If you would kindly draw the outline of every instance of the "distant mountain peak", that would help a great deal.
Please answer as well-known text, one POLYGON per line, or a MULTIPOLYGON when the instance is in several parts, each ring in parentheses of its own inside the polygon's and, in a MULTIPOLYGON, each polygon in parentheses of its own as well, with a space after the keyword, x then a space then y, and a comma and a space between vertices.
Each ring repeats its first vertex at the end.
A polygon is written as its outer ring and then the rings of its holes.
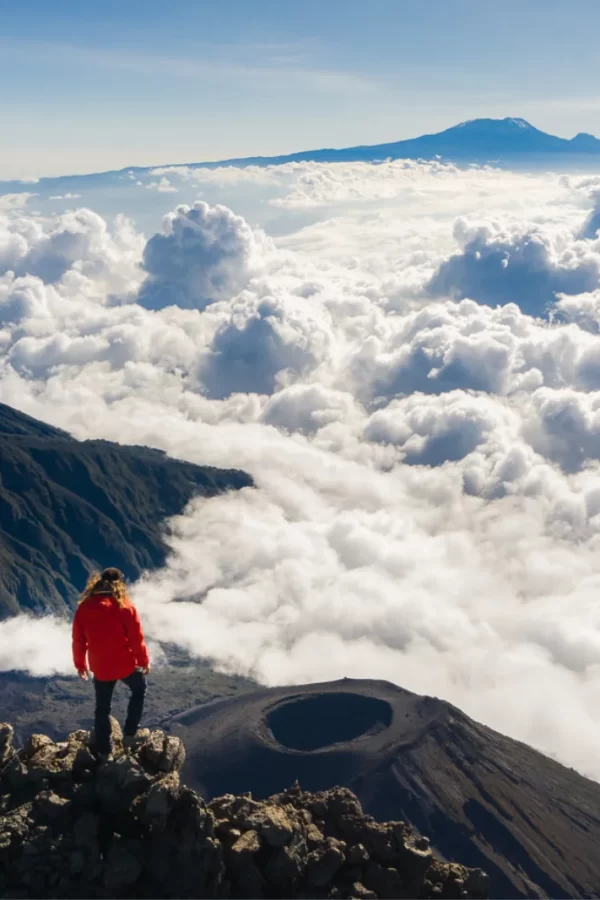
MULTIPOLYGON (((501 118, 473 118, 435 133, 429 133, 413 138, 370 145, 364 144, 348 147, 314 149, 276 156, 235 157, 209 162, 180 161, 160 164, 164 166, 185 166, 210 169, 233 166, 239 167, 281 165, 286 163, 310 161, 320 163, 353 162, 379 162, 398 159, 439 160, 459 165, 476 164, 493 164, 500 167, 529 166, 534 170, 551 165, 556 168, 583 171, 589 171, 592 164, 596 171, 600 163, 600 140, 590 134, 580 133, 572 138, 565 138, 544 132, 523 118, 514 116, 501 118)), ((39 192, 56 192, 77 191, 112 184, 122 187, 122 180, 134 171, 139 176, 150 173, 155 167, 129 166, 118 171, 40 179, 35 190, 39 192)), ((24 182, 0 182, 0 194, 29 191, 30 185, 24 182)))
POLYGON ((493 131, 520 130, 524 131, 529 130, 533 131, 537 130, 527 120, 517 117, 506 117, 501 119, 487 118, 475 118, 459 123, 455 128, 480 131, 485 130, 493 131))
POLYGON ((511 124, 516 126, 521 129, 533 129, 533 126, 526 120, 522 118, 514 117, 506 118, 505 117, 504 121, 511 124))
POLYGON ((599 143, 597 138, 592 134, 583 132, 579 132, 569 143, 581 151, 584 152, 588 151, 597 152, 599 143))

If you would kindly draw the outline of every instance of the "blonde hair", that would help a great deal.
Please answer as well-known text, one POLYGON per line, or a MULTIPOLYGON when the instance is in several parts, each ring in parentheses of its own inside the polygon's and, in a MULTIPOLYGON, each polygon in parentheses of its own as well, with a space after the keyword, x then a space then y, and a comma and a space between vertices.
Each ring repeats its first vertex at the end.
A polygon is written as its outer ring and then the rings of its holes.
POLYGON ((114 596, 118 604, 121 608, 130 602, 125 583, 123 574, 116 568, 108 568, 101 573, 96 571, 89 577, 85 588, 79 600, 79 604, 83 603, 91 596, 96 593, 109 593, 114 596))

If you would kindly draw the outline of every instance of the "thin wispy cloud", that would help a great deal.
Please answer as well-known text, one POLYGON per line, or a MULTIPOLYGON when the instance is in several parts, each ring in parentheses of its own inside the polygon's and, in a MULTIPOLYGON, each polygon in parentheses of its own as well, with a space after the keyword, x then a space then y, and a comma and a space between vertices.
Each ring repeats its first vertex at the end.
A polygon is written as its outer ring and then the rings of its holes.
POLYGON ((0 50, 6 59, 32 54, 37 61, 61 59, 62 64, 80 67, 93 67, 118 72, 127 72, 159 78, 164 71, 171 77, 182 79, 196 78, 208 83, 220 80, 267 80, 275 76, 289 81, 336 93, 351 90, 366 92, 380 90, 383 86, 380 79, 347 71, 332 69, 317 63, 302 45, 237 44, 231 47, 198 42, 193 49, 193 54, 164 55, 156 52, 146 53, 134 50, 69 43, 60 43, 38 40, 0 40, 0 50))

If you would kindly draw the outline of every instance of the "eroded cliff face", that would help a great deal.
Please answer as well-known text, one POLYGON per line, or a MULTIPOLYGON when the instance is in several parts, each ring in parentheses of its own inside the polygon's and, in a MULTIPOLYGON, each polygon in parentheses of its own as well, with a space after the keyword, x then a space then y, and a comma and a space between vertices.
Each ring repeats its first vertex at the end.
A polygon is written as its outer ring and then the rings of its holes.
POLYGON ((0 896, 15 898, 127 897, 132 898, 267 898, 271 897, 318 898, 487 897, 487 877, 482 871, 435 859, 426 840, 402 822, 379 823, 364 814, 356 797, 344 787, 312 794, 296 785, 261 802, 248 795, 223 795, 207 804, 196 792, 180 784, 179 773, 186 757, 182 741, 161 731, 141 731, 135 748, 124 751, 118 726, 113 719, 114 759, 98 765, 89 731, 76 731, 60 744, 43 735, 32 735, 23 749, 15 750, 11 725, 0 725, 0 896))

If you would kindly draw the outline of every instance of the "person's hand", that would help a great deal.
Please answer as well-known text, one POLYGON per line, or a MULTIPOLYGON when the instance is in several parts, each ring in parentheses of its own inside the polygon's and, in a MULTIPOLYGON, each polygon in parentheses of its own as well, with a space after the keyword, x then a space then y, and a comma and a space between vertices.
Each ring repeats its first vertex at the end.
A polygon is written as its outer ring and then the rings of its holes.
POLYGON ((150 671, 151 665, 150 667, 150 663, 148 666, 142 667, 141 666, 141 670, 144 675, 148 675, 150 671))
POLYGON ((87 669, 78 669, 77 672, 79 678, 84 681, 88 681, 89 679, 89 674, 87 669))

